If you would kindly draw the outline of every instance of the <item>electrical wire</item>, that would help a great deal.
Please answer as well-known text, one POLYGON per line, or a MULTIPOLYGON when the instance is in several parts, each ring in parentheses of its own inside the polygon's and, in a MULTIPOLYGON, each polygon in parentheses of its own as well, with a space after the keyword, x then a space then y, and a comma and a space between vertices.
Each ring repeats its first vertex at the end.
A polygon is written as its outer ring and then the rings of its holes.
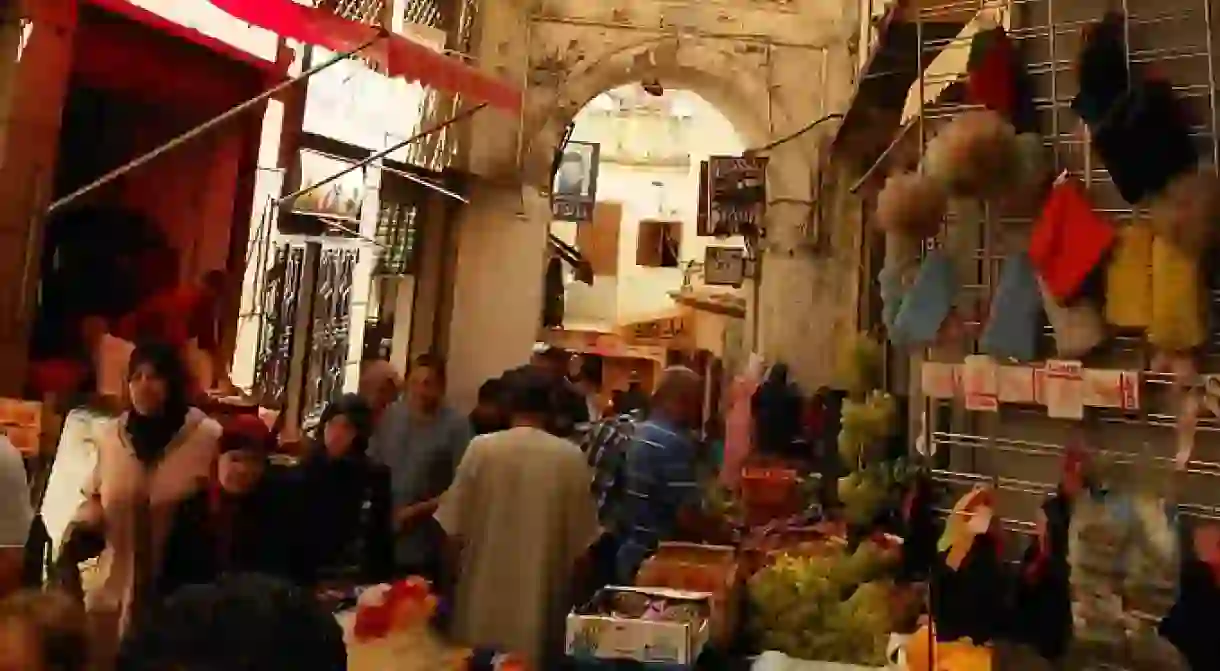
POLYGON ((790 134, 761 147, 749 149, 744 152, 745 156, 750 156, 769 151, 798 138, 824 123, 833 120, 841 120, 845 118, 845 113, 831 113, 817 119, 800 129, 790 134))

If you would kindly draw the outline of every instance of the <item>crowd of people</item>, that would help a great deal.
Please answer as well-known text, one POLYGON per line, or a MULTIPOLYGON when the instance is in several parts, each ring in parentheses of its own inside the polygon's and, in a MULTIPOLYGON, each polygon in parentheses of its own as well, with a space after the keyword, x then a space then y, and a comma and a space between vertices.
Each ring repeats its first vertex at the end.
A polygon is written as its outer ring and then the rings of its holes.
MULTIPOLYGON (((371 362, 363 371, 359 389, 328 404, 295 466, 272 465, 268 458, 278 447, 275 432, 254 414, 212 419, 193 404, 191 370, 175 345, 149 344, 132 350, 125 379, 126 409, 97 433, 97 466, 83 488, 84 499, 48 572, 31 550, 38 526, 20 469, 0 463, 0 498, 0 596, 0 657, 0 671, 291 669, 343 670, 343 638, 323 596, 416 574, 428 578, 449 605, 439 623, 458 643, 520 652, 538 669, 559 668, 565 615, 576 601, 601 584, 630 584, 636 569, 658 542, 681 534, 698 514, 702 380, 688 368, 667 369, 648 400, 609 410, 592 401, 596 374, 570 376, 568 354, 554 348, 537 352, 531 362, 483 385, 477 406, 468 416, 445 404, 445 362, 429 354, 414 360, 403 381, 389 362, 371 362)), ((17 454, 0 440, 0 461, 17 454)))

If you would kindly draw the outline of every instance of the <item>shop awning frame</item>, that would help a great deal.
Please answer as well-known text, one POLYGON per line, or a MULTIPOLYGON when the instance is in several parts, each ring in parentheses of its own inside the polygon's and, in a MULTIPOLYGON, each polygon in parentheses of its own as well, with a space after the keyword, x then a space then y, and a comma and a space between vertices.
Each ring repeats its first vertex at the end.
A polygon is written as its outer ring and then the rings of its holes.
POLYGON ((372 47, 388 35, 387 31, 382 30, 370 40, 348 51, 340 53, 292 78, 279 83, 260 94, 235 106, 227 111, 187 131, 156 148, 134 159, 55 201, 48 208, 46 214, 50 216, 58 213, 87 195, 160 157, 169 152, 202 136, 221 125, 255 108, 286 90, 335 65, 372 47))
MULTIPOLYGON (((356 170, 366 166, 428 136, 435 134, 454 124, 470 117, 489 106, 489 103, 484 102, 457 113, 445 121, 433 125, 403 140, 352 163, 316 183, 279 198, 278 205, 283 206, 310 192, 328 184, 356 170)), ((434 189, 443 194, 466 203, 466 199, 459 195, 448 191, 425 180, 415 178, 420 184, 434 189)))

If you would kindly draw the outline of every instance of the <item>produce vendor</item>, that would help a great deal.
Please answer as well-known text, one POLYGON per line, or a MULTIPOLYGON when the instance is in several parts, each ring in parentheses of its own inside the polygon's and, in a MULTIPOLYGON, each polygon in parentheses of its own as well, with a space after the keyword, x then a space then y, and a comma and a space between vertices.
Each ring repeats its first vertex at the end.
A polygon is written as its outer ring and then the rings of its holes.
POLYGON ((641 564, 657 547, 661 541, 673 540, 684 531, 697 525, 701 491, 697 474, 699 451, 695 433, 699 427, 703 398, 702 379, 693 370, 683 367, 673 367, 663 371, 652 398, 648 418, 636 427, 628 450, 624 472, 625 499, 622 508, 623 518, 615 526, 619 529, 621 545, 617 553, 616 568, 619 584, 633 584, 635 575, 641 564))

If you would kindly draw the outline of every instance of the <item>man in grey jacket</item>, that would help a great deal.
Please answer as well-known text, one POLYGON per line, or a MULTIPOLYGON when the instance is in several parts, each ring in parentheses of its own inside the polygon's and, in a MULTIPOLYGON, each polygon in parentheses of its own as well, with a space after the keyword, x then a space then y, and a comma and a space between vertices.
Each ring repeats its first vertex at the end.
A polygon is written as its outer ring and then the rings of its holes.
POLYGON ((438 579, 444 538, 433 518, 441 496, 450 485, 471 437, 471 428, 467 417, 444 404, 445 368, 443 360, 427 354, 416 359, 408 375, 405 397, 387 408, 378 423, 370 447, 370 455, 390 469, 394 509, 394 530, 398 537, 395 558, 400 573, 421 575, 434 580, 438 579))

